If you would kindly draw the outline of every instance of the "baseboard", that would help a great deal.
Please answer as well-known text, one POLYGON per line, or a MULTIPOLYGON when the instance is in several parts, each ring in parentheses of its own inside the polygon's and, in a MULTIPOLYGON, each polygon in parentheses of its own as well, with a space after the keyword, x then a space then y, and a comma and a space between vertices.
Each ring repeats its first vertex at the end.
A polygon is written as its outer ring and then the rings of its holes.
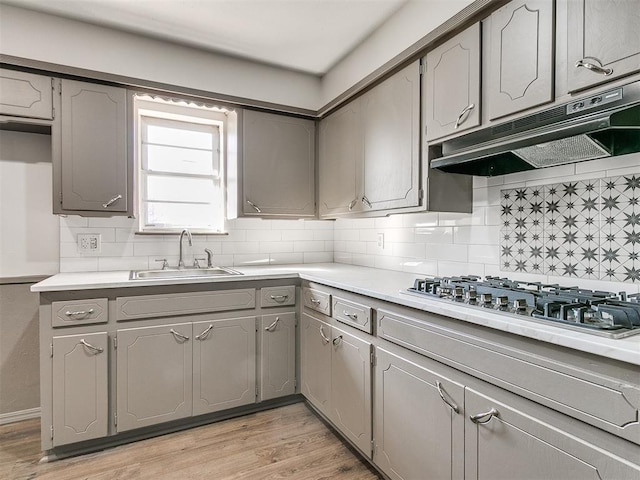
POLYGON ((29 409, 19 411, 0 414, 0 425, 12 423, 28 419, 39 418, 41 414, 41 410, 39 406, 35 408, 29 409))

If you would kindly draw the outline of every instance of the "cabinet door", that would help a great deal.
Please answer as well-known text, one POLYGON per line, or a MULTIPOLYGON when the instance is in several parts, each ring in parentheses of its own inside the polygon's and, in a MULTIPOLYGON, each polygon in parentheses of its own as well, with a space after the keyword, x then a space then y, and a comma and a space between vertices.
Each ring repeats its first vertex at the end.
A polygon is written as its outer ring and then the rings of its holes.
POLYGON ((464 387, 430 370, 378 348, 376 352, 375 381, 375 415, 374 420, 376 445, 374 461, 391 479, 413 480, 421 478, 438 479, 462 479, 464 470, 464 419, 463 415, 464 387))
POLYGON ((292 312, 279 314, 265 315, 261 317, 260 338, 261 351, 260 360, 260 400, 262 401, 283 396, 295 394, 295 364, 296 314, 292 312))
POLYGON ((419 167, 420 103, 419 62, 416 61, 374 88, 361 98, 364 170, 362 206, 363 210, 378 210, 416 206, 419 202, 419 167))
POLYGON ((324 414, 329 416, 331 389, 331 327, 327 324, 316 319, 304 313, 301 320, 301 387, 302 393, 311 404, 324 414))
POLYGON ((315 211, 315 121, 246 110, 243 113, 243 211, 244 215, 266 216, 314 217, 315 211))
POLYGON ((578 90, 612 80, 635 72, 640 71, 640 7, 637 0, 569 0, 568 5, 568 22, 567 26, 568 44, 568 83, 569 91, 578 90))
POLYGON ((218 411, 255 402, 255 366, 256 362, 255 349, 255 339, 256 317, 243 317, 231 319, 197 322, 193 324, 194 343, 193 350, 193 414, 196 415, 218 411))
POLYGON ((53 120, 53 99, 52 78, 23 72, 4 69, 0 69, 0 114, 5 115, 53 120))
POLYGON ((117 330, 117 428, 119 432, 191 416, 192 410, 192 356, 191 323, 181 323, 168 325, 117 330))
POLYGON ((372 424, 371 415, 371 343, 333 327, 332 331, 331 392, 331 408, 329 417, 337 428, 367 456, 371 457, 372 424))
POLYGON ((465 425, 465 478, 476 480, 515 479, 575 480, 595 480, 640 478, 640 466, 632 464, 598 446, 593 445, 555 426, 536 418, 534 411, 527 411, 531 402, 511 394, 500 396, 513 399, 513 403, 505 403, 468 388, 465 393, 465 402, 467 419, 465 425))
POLYGON ((362 206, 361 201, 362 155, 360 115, 360 98, 343 107, 336 112, 321 120, 319 138, 319 214, 323 217, 331 217, 337 215, 360 210, 362 206))
POLYGON ((53 445, 57 446, 108 436, 108 336, 106 331, 92 334, 53 337, 53 445))
POLYGON ((487 87, 489 116, 491 120, 549 102, 554 99, 553 52, 553 36, 554 2, 546 0, 513 0, 490 15, 490 55, 487 87))
POLYGON ((425 58, 426 64, 424 105, 426 133, 426 139, 431 140, 460 132, 480 124, 480 24, 477 23, 428 53, 425 58))
POLYGON ((128 178, 126 93, 125 89, 62 79, 61 143, 62 209, 67 210, 112 212, 127 212, 128 202, 127 182, 128 178))

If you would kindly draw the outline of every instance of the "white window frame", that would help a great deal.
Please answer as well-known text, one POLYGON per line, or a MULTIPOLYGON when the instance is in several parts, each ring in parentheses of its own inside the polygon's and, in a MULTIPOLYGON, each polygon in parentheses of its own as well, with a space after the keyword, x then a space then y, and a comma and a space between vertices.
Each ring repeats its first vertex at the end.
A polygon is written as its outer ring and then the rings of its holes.
POLYGON ((229 109, 212 106, 202 106, 180 100, 154 97, 137 94, 133 97, 134 107, 134 128, 135 150, 134 154, 137 191, 137 203, 138 233, 178 233, 187 227, 192 233, 217 234, 226 234, 227 209, 227 166, 229 162, 228 155, 229 149, 235 152, 236 148, 228 149, 228 139, 237 137, 235 132, 228 132, 237 126, 236 113, 229 109), (152 124, 155 119, 185 122, 194 124, 209 125, 219 129, 218 149, 219 153, 218 177, 221 200, 221 221, 217 228, 200 227, 180 225, 166 226, 155 226, 146 224, 146 213, 145 202, 147 198, 146 189, 146 177, 147 173, 143 168, 143 150, 142 133, 146 119, 152 124))

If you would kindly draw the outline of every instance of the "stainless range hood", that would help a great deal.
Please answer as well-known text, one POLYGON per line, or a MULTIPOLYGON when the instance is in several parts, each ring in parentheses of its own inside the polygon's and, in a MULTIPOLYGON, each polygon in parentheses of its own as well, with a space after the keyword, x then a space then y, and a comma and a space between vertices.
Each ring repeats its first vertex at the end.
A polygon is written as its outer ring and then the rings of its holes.
POLYGON ((441 156, 431 159, 431 167, 447 172, 480 176, 494 176, 588 160, 632 153, 640 151, 640 80, 609 91, 583 98, 508 122, 483 129, 441 143, 441 156))

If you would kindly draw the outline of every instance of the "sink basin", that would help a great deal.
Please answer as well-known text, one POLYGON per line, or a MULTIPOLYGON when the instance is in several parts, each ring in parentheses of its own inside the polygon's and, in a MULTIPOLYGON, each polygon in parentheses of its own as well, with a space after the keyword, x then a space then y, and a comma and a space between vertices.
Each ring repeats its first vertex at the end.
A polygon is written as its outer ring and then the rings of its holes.
POLYGON ((131 271, 130 276, 130 280, 157 279, 185 278, 204 277, 214 277, 227 276, 242 275, 242 273, 225 267, 211 267, 209 268, 188 268, 180 269, 172 268, 153 270, 147 270, 131 271))

